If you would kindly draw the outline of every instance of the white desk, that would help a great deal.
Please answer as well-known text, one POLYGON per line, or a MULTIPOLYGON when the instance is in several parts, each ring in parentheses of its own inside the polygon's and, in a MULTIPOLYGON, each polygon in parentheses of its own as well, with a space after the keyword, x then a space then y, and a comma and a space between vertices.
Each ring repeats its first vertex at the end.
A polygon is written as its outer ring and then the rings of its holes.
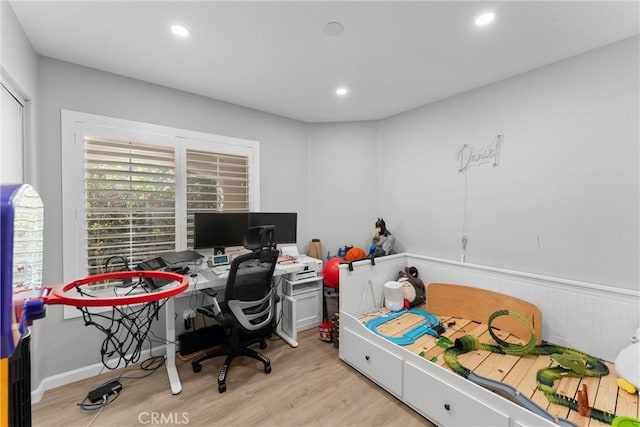
MULTIPOLYGON (((209 288, 217 290, 224 290, 226 283, 226 277, 221 277, 217 275, 212 271, 206 267, 198 272, 198 278, 190 278, 190 284, 187 290, 177 296, 169 298, 165 304, 166 340, 166 367, 172 394, 178 394, 182 391, 181 382, 175 364, 176 344, 174 310, 175 312, 175 303, 174 298, 178 298, 190 295, 201 290, 209 288)), ((274 272, 274 276, 279 276, 304 269, 304 264, 299 262, 285 265, 278 264, 274 272)), ((300 257, 298 261, 303 261, 304 257, 300 257)))

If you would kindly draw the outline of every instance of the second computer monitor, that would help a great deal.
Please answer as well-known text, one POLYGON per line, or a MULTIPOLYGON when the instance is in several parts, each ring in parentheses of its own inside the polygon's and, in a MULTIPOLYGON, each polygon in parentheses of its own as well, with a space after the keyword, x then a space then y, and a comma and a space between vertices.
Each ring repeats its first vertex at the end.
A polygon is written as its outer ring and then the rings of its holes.
POLYGON ((231 246, 238 246, 242 245, 245 232, 249 226, 249 212, 234 213, 214 213, 208 212, 206 213, 194 213, 194 249, 216 249, 231 246))
POLYGON ((295 244, 297 241, 297 213, 279 213, 257 212, 250 212, 249 219, 250 226, 273 225, 275 226, 274 239, 274 243, 279 244, 295 244))

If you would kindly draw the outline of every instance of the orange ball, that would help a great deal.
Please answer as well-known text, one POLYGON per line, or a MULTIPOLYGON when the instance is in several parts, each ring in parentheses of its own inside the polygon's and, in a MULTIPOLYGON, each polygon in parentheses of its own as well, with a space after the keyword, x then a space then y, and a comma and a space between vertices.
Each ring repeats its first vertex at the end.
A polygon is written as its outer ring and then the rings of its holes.
POLYGON ((363 248, 357 247, 353 247, 346 252, 345 259, 347 261, 352 261, 359 260, 365 258, 366 258, 367 255, 363 248))
POLYGON ((339 285, 339 263, 346 261, 342 258, 334 257, 325 262, 322 271, 323 275, 323 279, 326 285, 326 286, 337 289, 339 285))

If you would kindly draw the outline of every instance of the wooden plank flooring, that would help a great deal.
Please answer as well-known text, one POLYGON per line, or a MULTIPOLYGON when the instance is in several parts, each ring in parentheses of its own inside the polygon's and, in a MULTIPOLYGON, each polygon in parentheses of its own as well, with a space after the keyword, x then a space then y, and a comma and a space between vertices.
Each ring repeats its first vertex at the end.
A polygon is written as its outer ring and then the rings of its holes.
MULTIPOLYGON (((33 426, 116 426, 162 425, 229 426, 431 426, 428 421, 340 360, 337 349, 332 344, 321 341, 316 328, 299 334, 299 346, 293 349, 279 339, 270 340, 263 353, 271 359, 273 371, 267 375, 259 362, 246 358, 235 359, 227 376, 227 392, 218 394, 216 378, 224 359, 216 358, 204 362, 201 373, 193 373, 189 361, 176 360, 182 383, 182 392, 175 396, 171 394, 165 368, 161 368, 146 379, 122 379, 123 389, 121 395, 111 403, 93 420, 96 412, 82 412, 77 404, 90 389, 122 373, 122 370, 107 373, 45 392, 43 399, 32 407, 33 426), (156 423, 151 423, 151 416, 156 416, 156 423)), ((140 375, 138 371, 130 375, 140 375)))
MULTIPOLYGON (((536 372, 555 363, 547 356, 526 355, 522 357, 503 355, 482 350, 477 350, 460 355, 458 359, 462 365, 480 375, 516 387, 520 393, 530 398, 540 406, 556 416, 569 419, 581 427, 603 427, 608 425, 580 415, 576 412, 559 405, 551 404, 543 393, 536 388, 536 372)), ((587 384, 590 406, 622 416, 640 418, 640 410, 638 394, 630 394, 618 388, 614 364, 606 361, 610 374, 601 378, 590 377, 580 378, 564 378, 556 382, 558 393, 577 399, 577 391, 582 389, 583 384, 587 384)), ((487 325, 463 319, 440 316, 440 321, 444 324, 456 322, 453 326, 447 329, 443 335, 452 340, 467 335, 476 335, 482 343, 496 344, 487 329, 487 325)), ((449 370, 442 356, 445 350, 436 345, 437 339, 432 336, 426 335, 421 337, 414 343, 405 347, 409 351, 418 354, 424 351, 423 358, 430 360, 436 356, 436 363, 449 370)), ((416 314, 407 313, 378 327, 378 331, 389 336, 399 336, 423 321, 416 314)), ((496 335, 503 340, 515 343, 523 343, 527 341, 501 331, 495 330, 496 335)), ((360 319, 363 323, 368 319, 384 314, 384 310, 372 315, 366 316, 360 319)))

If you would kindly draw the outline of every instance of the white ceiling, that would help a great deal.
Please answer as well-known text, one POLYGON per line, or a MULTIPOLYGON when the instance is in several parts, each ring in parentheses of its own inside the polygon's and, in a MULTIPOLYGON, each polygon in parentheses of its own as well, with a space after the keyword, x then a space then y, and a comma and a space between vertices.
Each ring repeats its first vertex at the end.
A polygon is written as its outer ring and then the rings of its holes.
POLYGON ((174 88, 308 122, 348 121, 380 119, 524 72, 640 33, 638 1, 516 1, 502 2, 490 1, 334 2, 154 1, 72 1, 68 2, 11 0, 10 4, 38 54, 174 88), (496 13, 496 21, 484 28, 474 27, 473 22, 478 13, 491 10, 496 13), (187 39, 178 39, 169 32, 169 25, 179 22, 192 32, 187 39), (324 25, 332 21, 343 23, 344 33, 332 37, 323 32, 324 25), (349 94, 341 99, 333 92, 340 85, 350 88, 349 94))

